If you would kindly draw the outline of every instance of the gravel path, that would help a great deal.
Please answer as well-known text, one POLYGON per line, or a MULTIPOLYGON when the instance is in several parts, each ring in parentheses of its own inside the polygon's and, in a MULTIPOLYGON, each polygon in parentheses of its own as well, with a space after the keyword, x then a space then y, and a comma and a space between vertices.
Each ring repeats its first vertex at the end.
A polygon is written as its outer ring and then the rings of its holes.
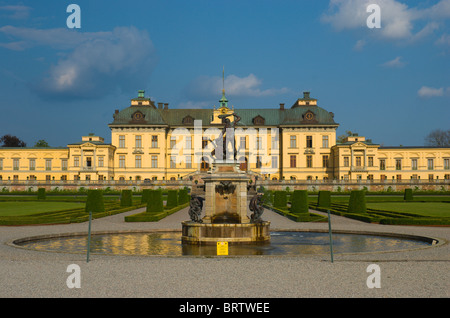
MULTIPOLYGON (((352 297, 394 297, 425 298, 432 297, 445 298, 449 297, 450 246, 445 242, 450 241, 450 227, 389 226, 369 224, 332 215, 331 220, 334 231, 350 231, 407 234, 437 238, 440 243, 436 246, 424 249, 396 252, 350 254, 335 254, 331 264, 329 255, 288 256, 210 257, 115 256, 107 255, 91 255, 91 261, 87 264, 85 255, 37 251, 14 247, 10 242, 20 238, 42 235, 82 232, 87 232, 88 223, 63 225, 27 226, 0 226, 0 298, 17 297, 110 297, 183 298, 187 297, 200 298, 247 298, 352 297), (81 270, 81 288, 68 288, 66 281, 70 274, 67 269, 70 264, 77 264, 81 270), (366 281, 371 273, 366 270, 370 264, 379 264, 381 288, 368 288, 366 281)), ((188 219, 187 208, 158 222, 148 223, 124 223, 124 216, 138 212, 133 211, 92 221, 92 231, 114 231, 168 229, 181 230, 181 221, 188 219)), ((271 222, 271 229, 302 230, 328 230, 328 223, 297 223, 265 209, 263 219, 271 222)))

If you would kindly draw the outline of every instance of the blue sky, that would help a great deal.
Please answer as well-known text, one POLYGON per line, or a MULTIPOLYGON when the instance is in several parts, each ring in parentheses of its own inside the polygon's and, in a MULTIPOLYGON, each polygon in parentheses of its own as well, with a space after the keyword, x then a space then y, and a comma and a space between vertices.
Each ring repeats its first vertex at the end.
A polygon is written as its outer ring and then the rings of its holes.
POLYGON ((112 122, 114 110, 126 108, 141 88, 156 102, 169 103, 169 108, 213 108, 221 97, 222 70, 225 66, 225 86, 230 104, 237 108, 276 108, 283 102, 289 107, 308 90, 320 106, 334 113, 339 124, 338 135, 350 130, 386 146, 419 146, 424 144, 424 137, 434 129, 449 129, 450 110, 450 0, 420 1, 383 0, 279 1, 272 0, 182 1, 76 1, 10 1, 0 0, 0 135, 14 134, 31 146, 39 139, 44 139, 52 146, 62 146, 81 140, 81 136, 92 132, 110 141, 110 131, 107 124, 112 122), (81 7, 81 29, 68 29, 66 7, 73 2, 81 7), (367 5, 374 3, 380 6, 381 28, 368 29, 366 21, 371 13, 366 11, 367 5))

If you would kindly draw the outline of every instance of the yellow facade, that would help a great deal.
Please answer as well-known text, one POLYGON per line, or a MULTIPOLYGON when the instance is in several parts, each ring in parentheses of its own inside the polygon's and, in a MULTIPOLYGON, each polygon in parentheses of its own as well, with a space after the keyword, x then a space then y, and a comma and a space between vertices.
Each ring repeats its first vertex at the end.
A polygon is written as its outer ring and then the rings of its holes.
POLYGON ((131 105, 121 111, 115 110, 113 122, 109 124, 111 131, 111 144, 105 143, 102 137, 91 135, 83 136, 81 141, 62 148, 0 148, 0 182, 5 183, 41 181, 59 183, 78 182, 123 182, 139 184, 165 180, 199 180, 211 167, 213 144, 206 139, 216 141, 223 127, 222 116, 236 114, 240 118, 229 116, 231 124, 236 124, 234 144, 237 152, 236 158, 241 169, 246 169, 262 180, 282 180, 295 182, 310 181, 328 182, 368 180, 372 181, 450 180, 450 148, 410 147, 385 147, 369 142, 362 136, 351 135, 342 143, 336 143, 336 130, 339 125, 334 122, 334 114, 319 107, 316 100, 306 93, 294 103, 290 109, 285 109, 282 103, 278 109, 239 109, 229 108, 224 93, 219 106, 201 110, 169 109, 168 104, 158 103, 157 107, 154 102, 144 96, 144 92, 139 90, 139 97, 131 100, 131 105))

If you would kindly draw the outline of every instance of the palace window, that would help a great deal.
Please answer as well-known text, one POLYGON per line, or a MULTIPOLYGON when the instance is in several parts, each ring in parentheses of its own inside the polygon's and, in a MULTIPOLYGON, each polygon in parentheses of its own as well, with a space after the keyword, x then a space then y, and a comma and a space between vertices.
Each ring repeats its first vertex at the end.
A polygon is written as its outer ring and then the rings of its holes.
POLYGON ((434 159, 429 159, 427 160, 428 164, 428 170, 433 170, 434 168, 434 159))
POLYGON ((186 168, 191 169, 192 167, 192 161, 191 156, 186 156, 185 161, 186 159, 186 168))
POLYGON ((151 160, 151 167, 153 168, 157 168, 158 164, 157 166, 157 157, 156 155, 152 155, 151 160))
POLYGON ((176 156, 170 156, 170 168, 176 168, 176 156))
POLYGON ((153 148, 157 148, 158 146, 158 136, 156 135, 152 135, 152 139, 150 140, 152 140, 151 147, 153 148))
POLYGON ((362 166, 361 162, 361 158, 360 156, 356 156, 355 159, 355 163, 357 167, 361 167, 362 166))
POLYGON ((79 167, 80 158, 77 156, 75 157, 74 158, 74 167, 79 167))
POLYGON ((140 155, 136 155, 135 158, 135 168, 141 168, 141 157, 140 155))
POLYGON ((386 168, 385 159, 380 159, 380 170, 385 170, 386 168))
POLYGON ((142 146, 142 136, 140 135, 136 135, 135 138, 135 147, 137 148, 141 148, 142 146))
POLYGON ((170 148, 175 148, 176 144, 176 138, 177 137, 173 136, 171 137, 170 138, 170 148))
POLYGON ((29 170, 35 170, 36 166, 36 162, 35 159, 29 159, 29 170))
POLYGON ((329 146, 328 140, 328 136, 322 136, 322 147, 324 148, 328 148, 329 146))
POLYGON ((312 168, 312 155, 307 155, 306 158, 306 167, 308 168, 312 168))
POLYGON ((344 157, 343 158, 343 166, 345 167, 349 167, 349 158, 350 157, 346 156, 344 157))
POLYGON ((373 162, 373 157, 368 157, 368 165, 369 167, 373 167, 374 163, 373 164, 374 160, 373 162))
POLYGON ((245 150, 246 148, 246 138, 245 136, 241 136, 240 139, 240 149, 245 150))
POLYGON ((125 148, 125 137, 124 135, 120 135, 119 138, 119 148, 125 148))
POLYGON ((0 158, 0 170, 3 170, 3 158, 0 158))
POLYGON ((307 148, 311 148, 313 147, 312 136, 306 136, 306 146, 307 148))
POLYGON ((411 159, 411 169, 413 170, 417 170, 418 168, 417 163, 417 159, 411 159))
POLYGON ((290 158, 290 166, 291 168, 295 168, 296 166, 296 155, 291 155, 290 158))
POLYGON ((262 163, 261 156, 256 156, 256 168, 260 168, 262 167, 262 163))
POLYGON ((125 168, 125 157, 124 155, 120 155, 119 158, 119 168, 125 168))
POLYGON ((52 160, 50 159, 46 159, 45 162, 45 170, 50 171, 52 168, 52 160))
POLYGON ((98 166, 100 167, 104 167, 104 158, 103 156, 99 156, 98 159, 98 166))
POLYGON ((278 149, 278 136, 274 136, 276 137, 272 137, 271 140, 271 146, 272 150, 278 149))
POLYGON ((262 149, 262 137, 256 137, 256 149, 262 149))
POLYGON ((13 159, 13 170, 19 170, 19 159, 13 159))
MULTIPOLYGON (((444 158, 444 169, 450 169, 450 159, 446 158, 444 158)), ((1 163, 0 165, 0 170, 1 168, 1 163)))
POLYGON ((276 156, 272 156, 271 165, 272 163, 272 168, 277 169, 278 167, 278 157, 276 156))
POLYGON ((329 156, 327 155, 323 155, 322 159, 323 167, 326 168, 328 167, 329 160, 329 156))
POLYGON ((396 159, 395 162, 396 170, 401 170, 402 168, 402 166, 401 159, 396 159))
POLYGON ((297 140, 296 136, 291 135, 290 138, 290 148, 297 148, 297 140))
POLYGON ((69 168, 68 167, 67 159, 62 159, 61 162, 61 167, 63 171, 65 171, 69 168))
POLYGON ((186 136, 186 149, 191 149, 192 147, 192 137, 190 136, 186 136))

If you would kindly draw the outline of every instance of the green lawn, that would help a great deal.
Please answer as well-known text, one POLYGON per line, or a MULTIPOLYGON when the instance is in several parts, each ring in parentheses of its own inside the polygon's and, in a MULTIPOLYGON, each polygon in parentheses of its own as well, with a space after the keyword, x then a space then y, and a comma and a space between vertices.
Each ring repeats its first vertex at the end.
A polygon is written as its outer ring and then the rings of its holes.
POLYGON ((414 213, 426 216, 433 217, 450 217, 450 203, 434 202, 384 202, 372 203, 368 202, 366 207, 372 209, 385 210, 399 212, 405 212, 414 213))
POLYGON ((0 216, 19 216, 37 214, 35 213, 49 212, 63 210, 79 208, 83 208, 85 205, 85 203, 70 202, 41 202, 37 201, 31 202, 12 202, 0 202, 0 216))

